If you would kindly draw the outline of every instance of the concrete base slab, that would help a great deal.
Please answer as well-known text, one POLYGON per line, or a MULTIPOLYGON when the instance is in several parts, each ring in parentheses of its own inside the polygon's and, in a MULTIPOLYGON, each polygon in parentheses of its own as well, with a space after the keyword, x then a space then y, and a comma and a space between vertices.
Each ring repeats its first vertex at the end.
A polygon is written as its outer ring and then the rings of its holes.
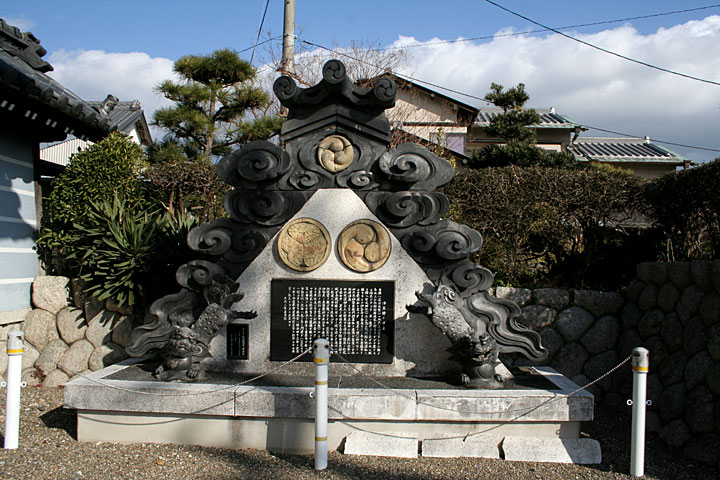
MULTIPOLYGON (((254 448, 280 452, 311 454, 314 450, 314 420, 313 379, 287 375, 282 378, 264 378, 265 382, 241 385, 238 377, 211 379, 213 383, 166 383, 152 379, 150 366, 131 359, 67 383, 65 390, 65 407, 77 409, 78 440, 96 442, 193 444, 229 448, 254 448)), ((593 396, 586 391, 567 397, 577 386, 553 370, 543 368, 525 372, 528 377, 526 384, 503 390, 468 390, 442 382, 398 377, 381 377, 371 380, 362 376, 334 378, 328 391, 328 448, 335 451, 352 432, 370 432, 378 434, 405 432, 414 439, 413 456, 417 455, 417 440, 428 442, 425 449, 426 455, 447 455, 486 456, 491 447, 473 444, 484 437, 539 437, 544 447, 549 439, 578 439, 581 422, 593 419, 593 396), (467 445, 451 447, 452 439, 433 445, 439 431, 445 436, 472 439, 467 445), (373 381, 390 384, 393 388, 379 388, 373 381)), ((545 461, 555 461, 553 456, 544 455, 545 461)))
POLYGON ((503 437, 480 435, 458 436, 449 436, 445 434, 436 434, 431 438, 423 440, 421 449, 423 457, 433 457, 454 458, 461 457, 500 458, 500 444, 503 437))
POLYGON ((350 455, 383 456, 392 457, 417 458, 418 454, 419 438, 417 433, 409 433, 389 432, 385 433, 363 432, 359 431, 350 433, 345 439, 344 453, 350 455))
POLYGON ((506 460, 559 463, 590 464, 600 464, 602 458, 600 445, 598 441, 590 438, 574 439, 546 439, 530 437, 505 437, 502 446, 506 460))

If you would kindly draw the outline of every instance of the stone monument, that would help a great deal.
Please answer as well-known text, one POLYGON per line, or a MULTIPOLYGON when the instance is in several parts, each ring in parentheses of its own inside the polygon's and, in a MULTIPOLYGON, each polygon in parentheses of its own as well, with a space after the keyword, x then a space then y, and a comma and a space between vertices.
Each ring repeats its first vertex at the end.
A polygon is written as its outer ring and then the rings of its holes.
POLYGON ((591 439, 579 439, 580 422, 593 419, 593 397, 550 368, 513 368, 512 375, 497 359, 501 352, 519 353, 535 360, 545 357, 539 335, 517 324, 518 305, 489 295, 492 273, 467 259, 482 246, 480 233, 444 218, 450 205, 446 197, 435 190, 453 179, 452 165, 416 143, 390 147, 390 127, 383 111, 393 105, 397 87, 391 79, 381 78, 370 88, 360 88, 348 80, 343 63, 332 59, 323 69, 323 80, 313 88, 301 89, 287 76, 275 81, 274 91, 289 111, 278 145, 262 141, 251 142, 219 161, 218 175, 233 188, 223 200, 229 216, 203 224, 190 231, 187 243, 202 257, 188 262, 176 271, 179 290, 152 303, 152 321, 134 330, 127 352, 136 357, 160 351, 162 362, 133 358, 67 383, 64 405, 77 409, 78 440, 90 441, 182 443, 230 448, 259 448, 284 452, 311 453, 314 439, 313 362, 307 350, 318 336, 330 341, 331 360, 328 389, 328 446, 333 450, 345 444, 345 453, 423 456, 483 456, 552 461, 557 450, 572 462, 591 439), (543 449, 525 448, 540 443, 543 449))
POLYGON ((515 303, 489 295, 493 274, 466 258, 481 248, 482 238, 477 231, 444 218, 450 204, 445 196, 435 190, 453 179, 452 164, 419 145, 409 143, 390 148, 390 127, 383 110, 393 106, 397 87, 391 78, 379 78, 372 88, 360 88, 351 82, 342 63, 333 59, 323 67, 323 80, 312 88, 300 89, 290 77, 279 77, 273 90, 289 112, 277 145, 264 141, 250 142, 221 160, 217 167, 221 179, 233 187, 223 202, 229 216, 195 227, 187 241, 204 258, 184 264, 176 273, 181 292, 159 299, 152 306, 154 321, 135 330, 128 354, 136 357, 161 348, 166 361, 158 370, 158 379, 192 381, 202 378, 204 369, 241 372, 261 372, 306 350, 319 335, 328 338, 333 353, 362 366, 369 373, 394 376, 456 375, 467 388, 502 388, 502 377, 497 371, 499 353, 516 352, 537 360, 545 355, 538 334, 519 325, 514 318, 521 312, 515 303))

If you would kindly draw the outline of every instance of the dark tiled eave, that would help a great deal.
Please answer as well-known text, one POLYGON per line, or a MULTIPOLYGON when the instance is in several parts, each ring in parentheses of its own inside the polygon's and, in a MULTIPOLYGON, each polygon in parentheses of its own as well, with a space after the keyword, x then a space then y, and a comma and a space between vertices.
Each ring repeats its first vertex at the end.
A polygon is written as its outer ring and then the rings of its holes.
POLYGON ((0 49, 0 110, 20 121, 31 122, 30 124, 38 127, 37 133, 46 138, 65 138, 69 133, 83 139, 99 140, 113 129, 107 116, 102 115, 72 92, 45 74, 32 68, 22 60, 0 49))
MULTIPOLYGON (((108 114, 110 125, 115 126, 121 131, 128 131, 137 121, 141 119, 143 115, 143 111, 138 102, 130 101, 122 101, 117 104, 108 114), (133 105, 139 105, 136 107, 133 105)), ((89 101, 86 103, 98 111, 101 108, 104 102, 93 101, 89 101)))

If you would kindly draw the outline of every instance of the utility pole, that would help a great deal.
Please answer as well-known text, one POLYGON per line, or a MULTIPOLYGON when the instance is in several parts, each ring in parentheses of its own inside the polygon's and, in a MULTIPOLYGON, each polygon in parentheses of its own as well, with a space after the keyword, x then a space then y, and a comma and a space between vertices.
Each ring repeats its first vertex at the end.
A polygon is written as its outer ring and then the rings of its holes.
POLYGON ((295 0, 285 0, 284 15, 284 22, 283 45, 282 57, 279 72, 284 75, 291 75, 294 73, 294 69, 295 21, 295 0))

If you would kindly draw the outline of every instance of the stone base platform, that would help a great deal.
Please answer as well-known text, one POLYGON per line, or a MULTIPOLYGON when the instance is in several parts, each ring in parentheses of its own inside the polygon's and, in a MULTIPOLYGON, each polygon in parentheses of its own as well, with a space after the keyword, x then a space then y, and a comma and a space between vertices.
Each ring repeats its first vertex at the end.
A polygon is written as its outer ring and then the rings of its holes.
MULTIPOLYGON (((65 407, 77 409, 78 440, 129 443, 176 443, 240 449, 253 448, 280 452, 310 454, 314 452, 314 378, 276 374, 247 385, 237 386, 245 377, 209 373, 203 384, 163 383, 152 378, 153 365, 131 359, 68 383, 65 388, 65 407)), ((419 442, 417 452, 425 439, 433 451, 442 450, 441 456, 466 456, 467 446, 462 441, 456 455, 452 453, 451 441, 439 446, 437 439, 459 437, 499 444, 505 438, 537 438, 559 441, 579 439, 580 422, 593 420, 593 395, 583 390, 571 397, 563 397, 579 387, 549 367, 514 370, 515 377, 503 390, 469 390, 437 380, 400 377, 332 376, 332 364, 329 382, 328 445, 330 450, 343 449, 353 431, 412 438, 419 442)))

